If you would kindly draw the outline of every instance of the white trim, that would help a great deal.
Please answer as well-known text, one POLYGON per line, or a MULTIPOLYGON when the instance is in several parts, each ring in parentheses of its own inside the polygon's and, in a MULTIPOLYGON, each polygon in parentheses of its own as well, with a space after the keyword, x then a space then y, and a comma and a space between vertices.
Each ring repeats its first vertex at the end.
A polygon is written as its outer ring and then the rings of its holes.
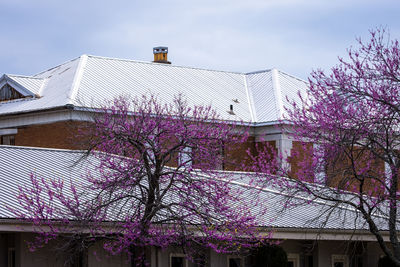
POLYGON ((0 129, 0 136, 7 135, 14 135, 18 133, 18 129, 14 128, 15 129, 0 129))
POLYGON ((3 81, 0 82, 0 88, 1 88, 6 84, 7 84, 15 90, 21 94, 25 97, 29 96, 34 97, 35 95, 35 94, 26 88, 24 87, 14 80, 6 75, 4 75, 3 78, 4 78, 3 81))
POLYGON ((87 112, 73 111, 65 109, 64 110, 52 111, 40 113, 36 113, 22 114, 18 116, 5 116, 0 119, 0 129, 5 128, 12 128, 16 127, 33 125, 42 124, 54 123, 54 122, 74 120, 75 121, 93 121, 93 116, 87 112))
POLYGON ((295 253, 288 253, 287 256, 288 262, 292 262, 294 263, 293 267, 300 267, 300 258, 299 254, 295 253))
MULTIPOLYGON (((315 182, 322 185, 326 185, 326 174, 325 170, 320 170, 319 172, 315 171, 315 182)), ((316 153, 320 152, 321 146, 321 145, 317 143, 313 143, 313 154, 316 155, 315 153, 316 153)), ((317 157, 318 163, 320 164, 324 164, 326 167, 326 162, 324 162, 324 153, 323 151, 321 155, 320 153, 317 157)))
POLYGON ((180 253, 170 253, 169 258, 169 267, 172 267, 172 257, 180 257, 184 259, 184 266, 187 267, 188 267, 188 261, 186 257, 186 254, 180 253))
MULTIPOLYGON (((354 230, 336 230, 329 233, 318 230, 313 231, 313 229, 305 228, 284 229, 274 228, 273 229, 267 228, 265 231, 265 236, 269 235, 272 229, 274 232, 273 239, 277 240, 282 239, 293 240, 297 240, 340 241, 377 241, 368 231, 364 231, 364 233, 355 233, 354 230)), ((15 219, 0 219, 0 231, 5 232, 24 233, 35 232, 35 227, 29 223, 23 223, 15 219)), ((8 147, 14 149, 22 149, 45 150, 64 151, 72 153, 81 153, 84 151, 78 150, 77 151, 62 149, 54 149, 34 147, 30 147, 8 146, 2 145, 2 147, 8 147)), ((384 232, 383 238, 386 243, 390 241, 388 232, 384 232)), ((42 229, 48 230, 47 226, 42 229)), ((104 227, 108 228, 106 223, 104 227)), ((83 232, 90 231, 88 230, 83 232)))
POLYGON ((41 80, 43 80, 43 81, 37 93, 38 97, 41 97, 42 92, 45 87, 47 84, 49 80, 48 78, 45 78, 41 80))
POLYGON ((293 147, 293 142, 291 139, 287 139, 286 140, 285 135, 281 135, 281 138, 275 142, 275 147, 277 148, 278 154, 278 160, 282 159, 281 166, 289 171, 291 170, 291 165, 288 160, 291 155, 291 151, 293 147))
POLYGON ((276 106, 279 120, 283 118, 283 111, 284 111, 282 98, 280 85, 279 81, 279 77, 278 70, 274 68, 274 69, 271 70, 272 78, 272 85, 276 100, 276 106))
POLYGON ((136 63, 140 63, 152 65, 158 65, 167 67, 178 68, 191 69, 196 70, 200 70, 216 72, 227 73, 238 74, 247 75, 247 73, 230 71, 218 70, 203 68, 194 67, 177 65, 173 64, 158 63, 150 61, 144 61, 129 59, 118 58, 112 57, 100 56, 88 54, 87 56, 90 57, 100 59, 129 62, 136 63))
POLYGON ((249 107, 250 115, 252 123, 257 121, 257 117, 255 109, 255 105, 252 102, 252 98, 253 100, 252 94, 249 89, 247 83, 247 75, 244 75, 244 85, 246 93, 248 103, 249 107))
POLYGON ((74 77, 71 88, 70 93, 68 96, 69 99, 71 104, 74 104, 75 98, 78 92, 79 87, 81 82, 88 58, 88 56, 86 55, 82 55, 80 58, 79 64, 78 65, 77 70, 74 77))
POLYGON ((344 267, 348 267, 349 266, 349 262, 348 257, 347 255, 339 254, 335 254, 331 255, 331 266, 334 267, 335 267, 335 263, 343 263, 344 267))
POLYGON ((240 267, 244 267, 244 258, 240 256, 230 255, 229 255, 225 258, 227 258, 227 263, 226 267, 230 267, 229 263, 230 259, 240 259, 240 267))
POLYGON ((192 148, 190 147, 184 147, 181 152, 178 153, 178 164, 181 165, 185 163, 186 162, 185 166, 186 165, 188 167, 192 166, 192 148))

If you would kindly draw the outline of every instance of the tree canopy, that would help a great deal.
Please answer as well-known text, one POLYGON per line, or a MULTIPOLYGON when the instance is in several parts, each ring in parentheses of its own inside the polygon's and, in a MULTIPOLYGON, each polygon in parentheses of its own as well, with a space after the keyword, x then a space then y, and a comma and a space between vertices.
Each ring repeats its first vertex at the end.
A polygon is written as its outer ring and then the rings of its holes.
POLYGON ((292 150, 291 157, 300 159, 296 164, 296 170, 292 169, 286 164, 273 164, 259 156, 255 168, 267 175, 267 180, 289 193, 287 207, 308 204, 315 200, 326 204, 319 215, 325 217, 327 222, 340 212, 343 223, 353 224, 355 229, 367 228, 376 238, 382 250, 396 265, 400 267, 400 244, 398 238, 398 229, 400 146, 400 49, 398 40, 392 40, 384 28, 371 31, 370 39, 366 42, 359 39, 357 47, 348 49, 348 58, 339 58, 339 63, 328 72, 317 70, 312 73, 309 82, 309 88, 306 95, 300 95, 301 105, 294 102, 288 112, 285 129, 292 139, 302 141, 303 150, 292 150), (346 218, 352 211, 356 211, 357 217, 346 218), (389 244, 383 239, 387 232, 389 236, 389 244), (284 180, 279 177, 289 177, 293 179, 284 180), (302 201, 294 196, 304 197, 302 201))
MULTIPOLYGON (((70 186, 65 186, 63 176, 50 181, 31 175, 32 185, 20 189, 19 200, 25 211, 15 211, 22 219, 33 222, 39 234, 35 242, 30 244, 33 249, 41 246, 53 239, 64 238, 63 250, 82 251, 101 239, 105 243, 104 248, 114 254, 125 252, 130 253, 140 265, 144 262, 145 248, 152 246, 164 248, 170 246, 180 246, 193 258, 200 249, 210 248, 218 252, 231 253, 241 251, 269 237, 259 237, 255 214, 250 212, 251 206, 257 202, 242 201, 250 196, 247 187, 234 185, 232 173, 222 172, 220 167, 225 163, 220 149, 229 144, 239 144, 247 140, 247 126, 221 120, 212 108, 203 106, 189 107, 181 95, 176 97, 173 103, 163 104, 154 96, 143 96, 132 99, 122 97, 115 99, 108 105, 96 113, 90 126, 82 130, 83 139, 90 136, 86 159, 95 159, 96 171, 87 175, 84 185, 77 184, 73 179, 70 186)), ((265 212, 260 208, 259 214, 265 212)), ((257 198, 253 192, 253 199, 257 198)))

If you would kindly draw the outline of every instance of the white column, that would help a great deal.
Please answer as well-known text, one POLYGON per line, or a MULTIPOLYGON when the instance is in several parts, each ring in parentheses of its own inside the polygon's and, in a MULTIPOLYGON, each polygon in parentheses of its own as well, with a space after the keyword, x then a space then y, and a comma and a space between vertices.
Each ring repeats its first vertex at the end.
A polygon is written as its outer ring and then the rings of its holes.
POLYGON ((324 153, 321 149, 321 145, 316 143, 313 144, 314 155, 313 156, 317 157, 318 161, 317 168, 315 171, 315 181, 316 183, 325 185, 326 183, 326 177, 325 168, 326 163, 324 160, 324 153), (318 153, 317 155, 315 154, 318 153))
POLYGON ((276 140, 276 147, 278 151, 278 155, 279 159, 282 159, 281 166, 289 171, 290 171, 290 164, 288 161, 288 159, 291 155, 291 150, 293 145, 292 140, 288 139, 289 138, 284 138, 284 135, 281 135, 279 139, 280 140, 276 140))

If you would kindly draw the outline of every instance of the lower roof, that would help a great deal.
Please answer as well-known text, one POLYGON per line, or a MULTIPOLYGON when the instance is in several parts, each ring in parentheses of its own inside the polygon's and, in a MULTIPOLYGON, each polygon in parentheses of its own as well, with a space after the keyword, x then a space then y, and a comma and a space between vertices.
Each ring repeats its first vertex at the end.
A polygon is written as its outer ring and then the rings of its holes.
MULTIPOLYGON (((83 151, 42 148, 11 146, 0 146, 0 220, 11 219, 17 219, 11 209, 23 211, 18 201, 17 196, 19 187, 29 187, 31 183, 30 179, 31 173, 46 180, 55 179, 61 179, 67 183, 71 181, 79 185, 87 184, 87 175, 89 171, 93 176, 100 175, 97 170, 99 162, 95 157, 89 157, 82 160, 83 151)), ((328 220, 320 214, 325 207, 326 203, 312 202, 308 205, 303 205, 288 209, 283 206, 286 199, 284 192, 278 191, 272 187, 262 188, 260 198, 262 200, 259 205, 252 205, 252 203, 235 203, 232 205, 239 205, 244 204, 252 206, 252 212, 257 213, 261 209, 267 207, 267 213, 261 218, 259 218, 259 225, 263 227, 282 229, 290 229, 301 231, 324 228, 326 230, 351 230, 356 229, 363 230, 367 229, 354 211, 350 210, 334 213, 328 220)), ((256 192, 260 192, 259 189, 249 186, 246 182, 250 176, 255 175, 250 173, 232 172, 231 173, 235 179, 230 183, 234 186, 246 187, 249 196, 256 192)), ((249 197, 247 201, 251 201, 249 197)))

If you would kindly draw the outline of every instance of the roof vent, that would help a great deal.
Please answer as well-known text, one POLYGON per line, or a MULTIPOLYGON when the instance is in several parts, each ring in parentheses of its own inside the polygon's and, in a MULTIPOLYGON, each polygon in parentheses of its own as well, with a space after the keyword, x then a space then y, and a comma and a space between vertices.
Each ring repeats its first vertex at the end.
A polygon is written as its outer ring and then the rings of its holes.
POLYGON ((230 115, 235 115, 234 111, 233 110, 233 105, 230 105, 230 109, 231 110, 227 111, 230 115))
POLYGON ((154 60, 153 62, 158 63, 171 64, 171 62, 169 62, 167 58, 168 52, 168 47, 160 46, 159 47, 155 47, 153 48, 154 60))

